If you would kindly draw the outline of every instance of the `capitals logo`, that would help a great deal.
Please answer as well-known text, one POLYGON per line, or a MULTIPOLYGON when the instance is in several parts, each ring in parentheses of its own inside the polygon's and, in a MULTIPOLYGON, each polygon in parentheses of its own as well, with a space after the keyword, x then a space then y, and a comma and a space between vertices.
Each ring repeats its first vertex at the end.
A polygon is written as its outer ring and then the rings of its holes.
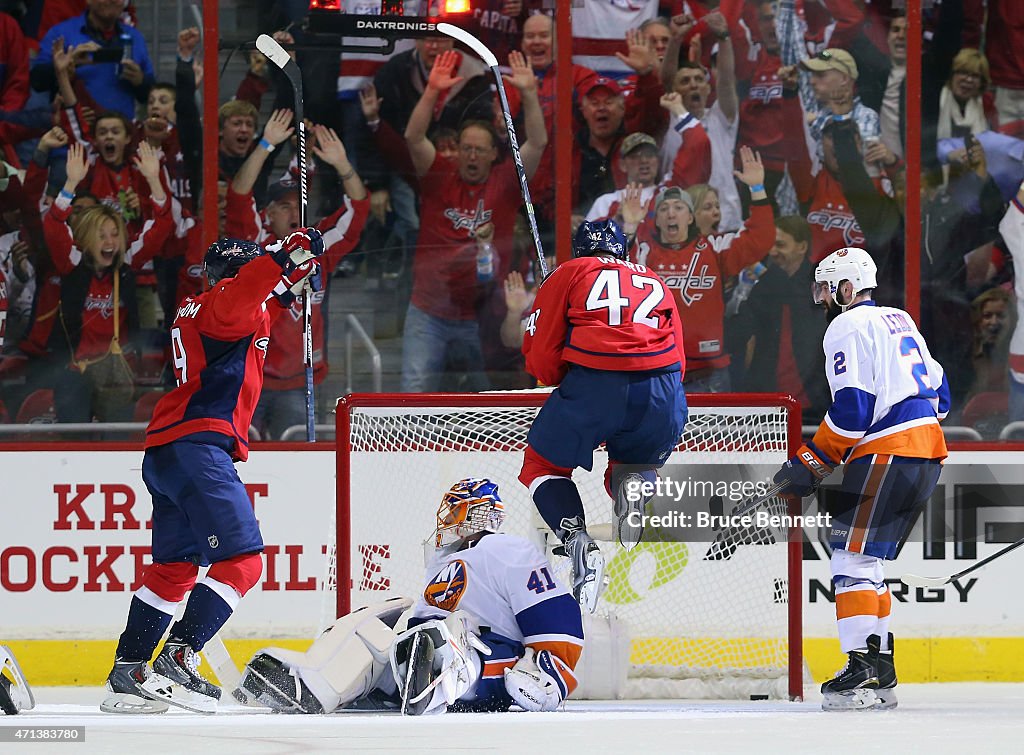
MULTIPOLYGON (((717 276, 709 273, 709 265, 705 263, 698 266, 700 259, 700 251, 693 253, 690 263, 679 266, 681 272, 677 274, 669 270, 665 270, 659 265, 659 273, 668 287, 680 290, 681 301, 689 306, 703 298, 703 291, 709 291, 714 289, 717 283, 717 276)), ((698 249, 703 248, 700 243, 698 249)))
POLYGON ((444 567, 431 581, 424 590, 424 599, 427 604, 449 612, 455 611, 466 590, 468 583, 467 567, 463 561, 455 560, 444 567))
POLYGON ((823 233, 827 233, 837 231, 841 232, 846 246, 863 246, 865 239, 861 228, 853 214, 844 209, 825 207, 810 212, 807 217, 808 225, 820 227, 823 233))

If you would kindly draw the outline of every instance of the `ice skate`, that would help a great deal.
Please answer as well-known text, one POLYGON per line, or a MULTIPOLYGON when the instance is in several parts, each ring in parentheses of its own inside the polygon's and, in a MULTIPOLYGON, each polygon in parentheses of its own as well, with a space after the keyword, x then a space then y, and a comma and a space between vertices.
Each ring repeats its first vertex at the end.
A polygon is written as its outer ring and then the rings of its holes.
POLYGON ((144 661, 115 659, 114 666, 108 676, 105 686, 111 694, 101 702, 100 707, 103 712, 129 714, 156 714, 165 713, 169 707, 167 703, 154 698, 143 689, 143 683, 153 675, 149 665, 144 661))
POLYGON ((878 705, 879 700, 876 693, 879 681, 870 653, 866 651, 850 651, 848 655, 848 661, 845 667, 832 679, 822 684, 821 689, 823 696, 822 709, 826 711, 838 711, 870 709, 878 705))
POLYGON ((565 552, 571 560, 572 574, 572 595, 590 614, 595 612, 598 599, 604 588, 604 579, 605 559, 598 546, 584 529, 580 528, 570 531, 564 543, 565 552))
POLYGON ((893 634, 889 632, 888 637, 889 650, 885 651, 880 651, 880 636, 871 634, 867 639, 867 644, 878 679, 878 687, 876 694, 879 700, 877 710, 888 710, 897 707, 898 701, 895 691, 897 680, 894 662, 894 639, 893 634))
POLYGON ((215 713, 221 694, 221 689, 203 678, 197 671, 198 655, 187 643, 168 640, 153 664, 153 674, 142 685, 143 690, 151 696, 171 704, 199 713, 215 713))
POLYGON ((642 518, 645 512, 647 497, 641 494, 641 486, 647 481, 638 473, 629 473, 620 481, 614 503, 614 512, 617 518, 617 535, 620 543, 627 551, 631 551, 642 539, 644 527, 642 518))

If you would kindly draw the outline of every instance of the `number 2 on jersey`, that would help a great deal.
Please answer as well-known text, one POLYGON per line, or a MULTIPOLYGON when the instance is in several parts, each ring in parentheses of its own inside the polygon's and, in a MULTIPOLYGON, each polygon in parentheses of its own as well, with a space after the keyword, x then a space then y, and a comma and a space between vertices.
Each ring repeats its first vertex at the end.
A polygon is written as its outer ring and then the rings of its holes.
MULTIPOLYGON (((586 303, 587 310, 592 311, 604 308, 608 309, 608 325, 613 326, 622 325, 622 310, 630 306, 630 298, 621 295, 619 269, 606 269, 600 271, 588 295, 586 303)), ((630 277, 633 288, 641 291, 650 288, 650 292, 632 312, 631 322, 654 328, 660 327, 658 318, 649 316, 664 298, 664 288, 659 278, 634 274, 630 277)))
POLYGON ((916 355, 916 358, 911 360, 911 372, 918 386, 919 394, 924 397, 931 397, 935 395, 935 391, 927 385, 924 379, 928 374, 926 365, 918 343, 912 336, 903 336, 900 341, 900 354, 905 357, 916 355))

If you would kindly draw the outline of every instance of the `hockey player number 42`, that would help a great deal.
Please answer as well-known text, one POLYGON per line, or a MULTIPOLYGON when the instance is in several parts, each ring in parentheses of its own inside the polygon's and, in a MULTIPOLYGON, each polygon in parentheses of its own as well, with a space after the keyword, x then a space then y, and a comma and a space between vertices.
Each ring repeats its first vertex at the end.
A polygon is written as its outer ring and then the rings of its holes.
MULTIPOLYGON (((591 311, 603 308, 608 308, 608 325, 613 326, 622 325, 622 310, 630 306, 630 299, 621 295, 619 270, 607 269, 599 273, 587 297, 586 308, 591 311)), ((631 322, 654 328, 659 328, 659 318, 649 316, 664 298, 664 288, 659 278, 632 274, 631 279, 632 287, 641 291, 649 288, 650 292, 632 312, 631 322)))

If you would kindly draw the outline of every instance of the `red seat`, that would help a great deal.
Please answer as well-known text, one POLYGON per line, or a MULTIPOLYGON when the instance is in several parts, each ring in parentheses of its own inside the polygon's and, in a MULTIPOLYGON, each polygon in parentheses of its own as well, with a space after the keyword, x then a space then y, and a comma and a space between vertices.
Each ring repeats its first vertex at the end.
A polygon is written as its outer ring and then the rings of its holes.
POLYGON ((37 389, 28 395, 22 403, 16 416, 16 423, 23 424, 52 424, 56 422, 53 391, 49 389, 37 389))
POLYGON ((1008 420, 1008 392, 989 391, 977 394, 969 400, 962 411, 961 424, 975 429, 986 437, 996 437, 1008 420))

